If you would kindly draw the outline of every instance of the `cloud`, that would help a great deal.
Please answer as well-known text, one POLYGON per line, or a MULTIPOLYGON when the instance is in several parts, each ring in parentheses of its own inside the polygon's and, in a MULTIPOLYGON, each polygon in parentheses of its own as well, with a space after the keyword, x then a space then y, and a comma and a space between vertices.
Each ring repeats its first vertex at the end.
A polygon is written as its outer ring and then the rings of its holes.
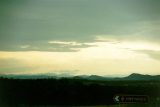
POLYGON ((58 52, 76 52, 83 48, 86 48, 95 46, 95 44, 90 43, 86 42, 82 42, 68 41, 40 41, 36 42, 28 42, 27 44, 23 43, 15 43, 14 45, 10 44, 6 45, 1 45, 0 48, 1 51, 43 51, 58 52))
POLYGON ((17 57, 13 58, 0 58, 0 74, 48 74, 52 75, 67 76, 74 75, 80 71, 76 70, 70 70, 72 69, 68 70, 67 69, 65 70, 54 70, 54 66, 49 69, 48 68, 47 64, 37 64, 37 65, 35 64, 31 65, 33 64, 28 64, 28 61, 24 60, 26 59, 20 58, 20 59, 17 57))
POLYGON ((72 59, 77 56, 73 56, 77 53, 72 52, 72 55, 69 54, 71 53, 62 53, 44 52, 0 52, 0 74, 41 74, 50 73, 60 75, 58 74, 68 75, 75 74, 78 72, 79 72, 76 67, 75 67, 71 64, 75 64, 74 60, 72 59))
MULTIPOLYGON (((1 15, 0 22, 0 50, 3 51, 54 51, 61 52, 74 51, 79 49, 77 48, 87 47, 91 46, 82 43, 94 43, 97 35, 103 35, 103 38, 107 38, 119 40, 143 40, 160 43, 160 33, 158 28, 160 28, 160 13, 159 15, 160 8, 160 4, 159 0, 153 0, 155 1, 147 0, 123 0, 119 1, 105 0, 98 1, 96 0, 92 0, 92 2, 84 0, 78 0, 76 1, 70 0, 66 2, 65 0, 59 1, 55 1, 47 0, 44 2, 43 0, 25 1, 21 1, 17 0, 13 2, 12 0, 5 1, 0 1, 0 7, 2 8, 0 11, 1 15), (59 41, 59 43, 53 43, 52 46, 46 43, 49 41, 59 41), (25 45, 31 45, 28 47, 25 45), (61 48, 64 46, 66 48, 61 48)), ((100 41, 100 38, 97 38, 97 41, 100 41)))
POLYGON ((17 73, 25 73, 31 70, 35 69, 35 67, 30 67, 32 66, 26 65, 28 64, 24 62, 26 61, 14 58, 0 58, 0 74, 7 74, 14 73, 12 74, 17 73))
POLYGON ((151 58, 157 60, 159 60, 160 62, 160 51, 146 50, 138 50, 135 52, 139 52, 145 54, 146 54, 151 58))
POLYGON ((29 45, 23 45, 19 47, 23 48, 29 48, 31 46, 29 45))
POLYGON ((83 44, 81 43, 74 42, 72 41, 68 42, 62 41, 50 41, 47 43, 54 44, 66 45, 79 46, 83 44))

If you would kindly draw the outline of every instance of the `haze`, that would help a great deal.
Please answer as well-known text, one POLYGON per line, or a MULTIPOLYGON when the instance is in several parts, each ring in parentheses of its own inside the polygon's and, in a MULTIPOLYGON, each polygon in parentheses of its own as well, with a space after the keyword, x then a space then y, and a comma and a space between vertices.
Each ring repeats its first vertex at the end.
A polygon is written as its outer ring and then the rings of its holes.
POLYGON ((155 75, 160 75, 160 1, 158 0, 13 0, 1 0, 0 3, 0 52, 0 74, 42 74, 51 73, 55 74, 76 75, 115 75, 117 76, 128 75, 132 73, 137 73, 155 75))

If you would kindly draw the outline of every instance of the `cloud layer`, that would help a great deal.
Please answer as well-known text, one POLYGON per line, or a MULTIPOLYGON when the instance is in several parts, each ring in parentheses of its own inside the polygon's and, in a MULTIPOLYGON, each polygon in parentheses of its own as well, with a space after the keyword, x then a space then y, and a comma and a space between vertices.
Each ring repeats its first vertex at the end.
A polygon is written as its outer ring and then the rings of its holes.
POLYGON ((118 75, 122 74, 126 75, 135 72, 151 74, 159 74, 160 68, 160 13, 160 0, 13 0, 0 0, 0 66, 0 73, 47 73, 51 72, 58 73, 91 74, 104 75, 118 75))
MULTIPOLYGON (((160 19, 160 13, 159 15, 160 7, 160 0, 153 0, 120 0, 122 1, 114 0, 103 0, 99 1, 95 0, 90 1, 82 0, 75 1, 71 0, 62 0, 60 1, 56 0, 52 1, 48 0, 45 1, 41 0, 33 0, 24 1, 16 0, 13 2, 12 0, 0 1, 0 6, 2 9, 0 10, 1 14, 0 23, 1 21, 0 30, 0 50, 5 51, 34 51, 32 50, 41 51, 75 51, 66 47, 62 48, 58 46, 49 47, 46 43, 49 41, 61 41, 70 42, 74 41, 79 43, 88 42, 94 42, 97 35, 105 35, 105 39, 110 35, 109 37, 114 39, 131 40, 143 40, 160 43, 160 19), (31 47, 25 48, 19 48, 25 45, 31 45, 31 47)), ((70 44, 70 48, 74 47, 70 44)), ((87 45, 83 47, 88 47, 87 45)))

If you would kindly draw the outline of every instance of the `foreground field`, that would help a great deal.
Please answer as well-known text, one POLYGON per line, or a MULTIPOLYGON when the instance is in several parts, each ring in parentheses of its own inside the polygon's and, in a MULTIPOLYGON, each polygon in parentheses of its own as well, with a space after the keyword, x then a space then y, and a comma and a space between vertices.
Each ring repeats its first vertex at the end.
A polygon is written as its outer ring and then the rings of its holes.
POLYGON ((160 106, 160 82, 158 81, 101 81, 81 79, 62 78, 60 79, 13 79, 1 78, 0 81, 0 105, 3 106, 11 106, 24 107, 28 106, 32 107, 42 107, 63 106, 77 106, 77 107, 81 106, 106 107, 158 107, 160 106), (115 94, 116 95, 144 95, 148 96, 149 100, 147 102, 143 103, 117 103, 114 99, 115 94))

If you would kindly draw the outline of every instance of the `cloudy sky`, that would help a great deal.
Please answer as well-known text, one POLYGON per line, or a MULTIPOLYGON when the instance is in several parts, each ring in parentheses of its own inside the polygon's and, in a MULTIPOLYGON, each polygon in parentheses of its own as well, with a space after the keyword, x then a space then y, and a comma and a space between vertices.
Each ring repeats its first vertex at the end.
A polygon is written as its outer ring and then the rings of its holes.
POLYGON ((128 75, 131 73, 149 74, 154 75, 160 74, 160 0, 0 0, 0 74, 42 74, 49 73, 70 75, 100 75, 121 76, 128 75))

